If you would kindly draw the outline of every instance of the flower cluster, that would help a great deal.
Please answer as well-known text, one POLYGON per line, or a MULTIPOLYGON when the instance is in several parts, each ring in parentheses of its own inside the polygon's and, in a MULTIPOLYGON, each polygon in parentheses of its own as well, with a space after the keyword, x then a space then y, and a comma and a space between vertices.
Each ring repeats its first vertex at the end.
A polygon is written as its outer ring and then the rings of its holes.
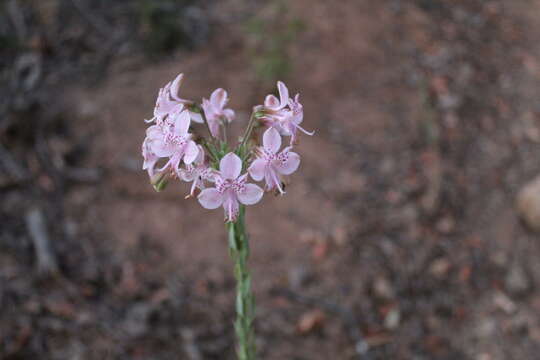
POLYGON ((251 205, 260 201, 263 195, 263 189, 256 184, 248 183, 248 176, 255 181, 264 181, 266 190, 284 195, 283 177, 292 174, 299 168, 300 156, 292 151, 297 142, 298 130, 309 135, 314 135, 300 126, 303 120, 303 108, 299 101, 299 94, 290 99, 288 89, 282 81, 277 83, 280 98, 269 94, 265 99, 264 104, 255 106, 244 134, 231 150, 227 137, 227 127, 235 118, 235 111, 227 108, 228 96, 224 89, 217 89, 211 94, 210 99, 203 99, 200 105, 192 101, 180 98, 179 90, 184 74, 180 74, 172 81, 159 90, 153 117, 146 122, 153 123, 148 129, 142 145, 143 169, 147 171, 156 190, 162 190, 170 179, 176 178, 193 183, 188 197, 197 196, 199 202, 205 209, 215 209, 221 206, 225 209, 225 220, 234 222, 239 214, 240 204, 251 205), (207 138, 195 136, 192 122, 204 124, 209 134, 207 138), (260 125, 265 127, 261 146, 257 146, 257 141, 253 141, 254 129, 260 125), (281 149, 282 136, 290 137, 289 145, 281 149))

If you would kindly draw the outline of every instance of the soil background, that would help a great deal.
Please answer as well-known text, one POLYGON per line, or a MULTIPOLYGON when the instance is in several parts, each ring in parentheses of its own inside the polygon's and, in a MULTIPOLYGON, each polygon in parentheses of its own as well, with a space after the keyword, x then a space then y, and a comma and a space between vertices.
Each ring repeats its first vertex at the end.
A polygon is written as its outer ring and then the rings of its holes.
POLYGON ((257 347, 261 359, 409 359, 534 360, 540 352, 540 241, 519 219, 515 204, 518 191, 539 174, 540 126, 540 0, 465 0, 443 1, 415 0, 174 1, 6 0, 0 4, 0 359, 188 359, 234 359, 234 280, 225 237, 222 211, 206 211, 193 199, 183 200, 189 185, 172 182, 163 193, 155 193, 142 167, 140 148, 159 88, 180 73, 186 74, 181 96, 192 99, 207 98, 214 88, 226 88, 238 117, 232 131, 239 133, 253 109, 283 79, 292 93, 300 92, 305 114, 303 126, 316 134, 302 137, 298 148, 303 160, 282 197, 265 196, 262 203, 248 208, 253 284, 257 305, 257 347))

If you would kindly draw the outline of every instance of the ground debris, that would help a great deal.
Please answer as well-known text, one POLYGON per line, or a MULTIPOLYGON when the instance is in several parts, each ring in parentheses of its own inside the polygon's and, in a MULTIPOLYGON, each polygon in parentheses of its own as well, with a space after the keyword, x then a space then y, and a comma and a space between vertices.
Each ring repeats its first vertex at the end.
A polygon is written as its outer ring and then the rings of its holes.
POLYGON ((26 222, 27 228, 33 243, 36 257, 36 265, 38 273, 42 275, 49 275, 58 273, 59 269, 54 249, 50 240, 44 215, 39 208, 33 208, 26 213, 26 222))

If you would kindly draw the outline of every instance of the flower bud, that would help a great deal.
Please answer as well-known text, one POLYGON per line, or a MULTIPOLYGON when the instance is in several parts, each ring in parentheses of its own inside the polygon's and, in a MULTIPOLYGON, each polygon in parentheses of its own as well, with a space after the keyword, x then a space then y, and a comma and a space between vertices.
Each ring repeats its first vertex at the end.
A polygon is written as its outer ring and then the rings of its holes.
POLYGON ((155 174, 151 177, 151 181, 150 181, 156 191, 159 192, 163 191, 167 185, 170 178, 170 171, 165 170, 155 174))
POLYGON ((192 112, 199 114, 203 112, 202 108, 197 104, 195 103, 190 104, 186 105, 187 109, 192 112))
POLYGON ((264 108, 260 108, 255 110, 254 115, 255 118, 258 119, 264 118, 266 116, 266 112, 264 108))

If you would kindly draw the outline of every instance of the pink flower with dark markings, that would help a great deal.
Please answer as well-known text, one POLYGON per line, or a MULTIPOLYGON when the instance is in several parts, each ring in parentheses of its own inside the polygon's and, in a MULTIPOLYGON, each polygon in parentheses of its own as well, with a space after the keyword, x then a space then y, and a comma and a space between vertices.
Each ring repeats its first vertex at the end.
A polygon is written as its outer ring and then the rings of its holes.
POLYGON ((193 101, 180 98, 179 94, 179 90, 183 80, 183 74, 181 73, 171 82, 167 83, 164 87, 159 90, 154 111, 154 118, 145 121, 147 122, 151 122, 155 121, 158 125, 165 120, 165 118, 175 113, 181 112, 185 108, 187 109, 192 120, 199 123, 203 122, 201 115, 190 110, 191 105, 193 105, 193 101))
POLYGON ((147 170, 151 176, 156 172, 154 168, 159 159, 164 158, 168 159, 164 166, 156 170, 161 172, 168 169, 172 172, 177 173, 182 160, 185 164, 190 164, 198 157, 199 149, 196 144, 192 139, 192 135, 188 132, 190 124, 190 114, 185 110, 167 115, 169 116, 158 124, 152 125, 147 129, 142 151, 144 159, 143 169, 147 170))
POLYGON ((303 107, 299 100, 299 93, 293 99, 289 97, 289 91, 283 82, 279 81, 277 83, 280 99, 273 95, 268 95, 265 99, 264 106, 255 108, 258 110, 262 110, 265 115, 261 118, 266 124, 267 126, 276 128, 280 133, 282 135, 291 137, 290 143, 292 144, 296 143, 298 130, 310 136, 314 134, 314 132, 309 132, 300 126, 303 120, 303 107))
POLYGON ((249 173, 254 180, 260 181, 264 178, 266 184, 265 189, 269 191, 276 189, 282 194, 284 193, 281 183, 281 175, 290 175, 298 169, 300 162, 300 157, 297 153, 290 151, 293 148, 289 146, 279 152, 281 145, 281 136, 275 128, 271 127, 264 132, 263 137, 263 146, 258 149, 259 156, 252 163, 248 170, 249 173))
POLYGON ((184 166, 186 167, 178 170, 178 175, 183 181, 188 182, 193 182, 190 190, 190 196, 194 196, 196 191, 205 189, 205 181, 213 182, 217 171, 209 167, 209 166, 205 158, 204 149, 198 144, 199 151, 198 155, 194 162, 184 166))
POLYGON ((247 183, 249 174, 254 181, 265 181, 264 190, 285 194, 283 178, 295 172, 300 164, 300 156, 292 151, 299 131, 310 135, 314 135, 301 127, 303 120, 303 107, 299 100, 299 94, 291 98, 287 86, 281 81, 277 82, 278 96, 270 95, 266 96, 263 105, 255 106, 243 138, 235 145, 228 143, 227 137, 219 133, 226 130, 224 126, 234 120, 235 112, 227 107, 228 95, 226 90, 219 88, 213 91, 208 99, 203 99, 201 104, 182 98, 179 93, 184 74, 179 74, 176 78, 160 89, 154 111, 154 117, 146 122, 154 122, 148 128, 142 145, 143 167, 148 173, 151 183, 157 191, 162 191, 171 179, 178 178, 192 184, 188 197, 197 197, 202 206, 208 209, 224 207, 226 221, 237 221, 240 209, 240 204, 249 205, 259 202, 263 195, 263 189, 255 184, 247 183), (203 114, 207 121, 212 139, 197 138, 189 132, 191 122, 203 122, 203 114), (254 142, 247 141, 253 133, 257 120, 267 127, 262 137, 262 146, 255 148, 254 142), (290 143, 282 149, 282 136, 290 136, 290 143), (237 154, 255 154, 255 157, 245 156, 241 159, 237 154), (243 175, 241 169, 247 169, 243 175), (219 164, 219 170, 214 169, 219 164))
POLYGON ((273 95, 268 95, 265 99, 264 106, 270 113, 279 114, 279 111, 284 109, 288 105, 289 97, 289 93, 288 89, 283 82, 279 81, 278 80, 277 85, 280 97, 280 99, 273 95))
POLYGON ((299 130, 305 134, 310 136, 314 135, 315 131, 309 132, 299 125, 303 122, 303 107, 299 100, 299 94, 297 94, 294 99, 289 99, 289 105, 290 111, 285 118, 280 121, 280 128, 282 134, 286 136, 291 136, 290 144, 293 144, 297 143, 297 131, 299 130))
POLYGON ((223 205, 225 212, 225 219, 232 222, 236 220, 239 212, 239 203, 246 205, 250 205, 258 203, 263 195, 263 191, 258 185, 246 183, 247 177, 247 173, 240 176, 242 168, 242 161, 235 153, 227 153, 220 161, 220 171, 214 177, 215 187, 205 189, 199 194, 198 199, 201 205, 207 209, 215 209, 223 205))
POLYGON ((212 136, 219 137, 220 124, 225 121, 229 123, 234 120, 235 114, 233 110, 224 108, 228 101, 227 92, 223 89, 219 88, 214 91, 211 95, 210 100, 203 99, 202 105, 212 136))

